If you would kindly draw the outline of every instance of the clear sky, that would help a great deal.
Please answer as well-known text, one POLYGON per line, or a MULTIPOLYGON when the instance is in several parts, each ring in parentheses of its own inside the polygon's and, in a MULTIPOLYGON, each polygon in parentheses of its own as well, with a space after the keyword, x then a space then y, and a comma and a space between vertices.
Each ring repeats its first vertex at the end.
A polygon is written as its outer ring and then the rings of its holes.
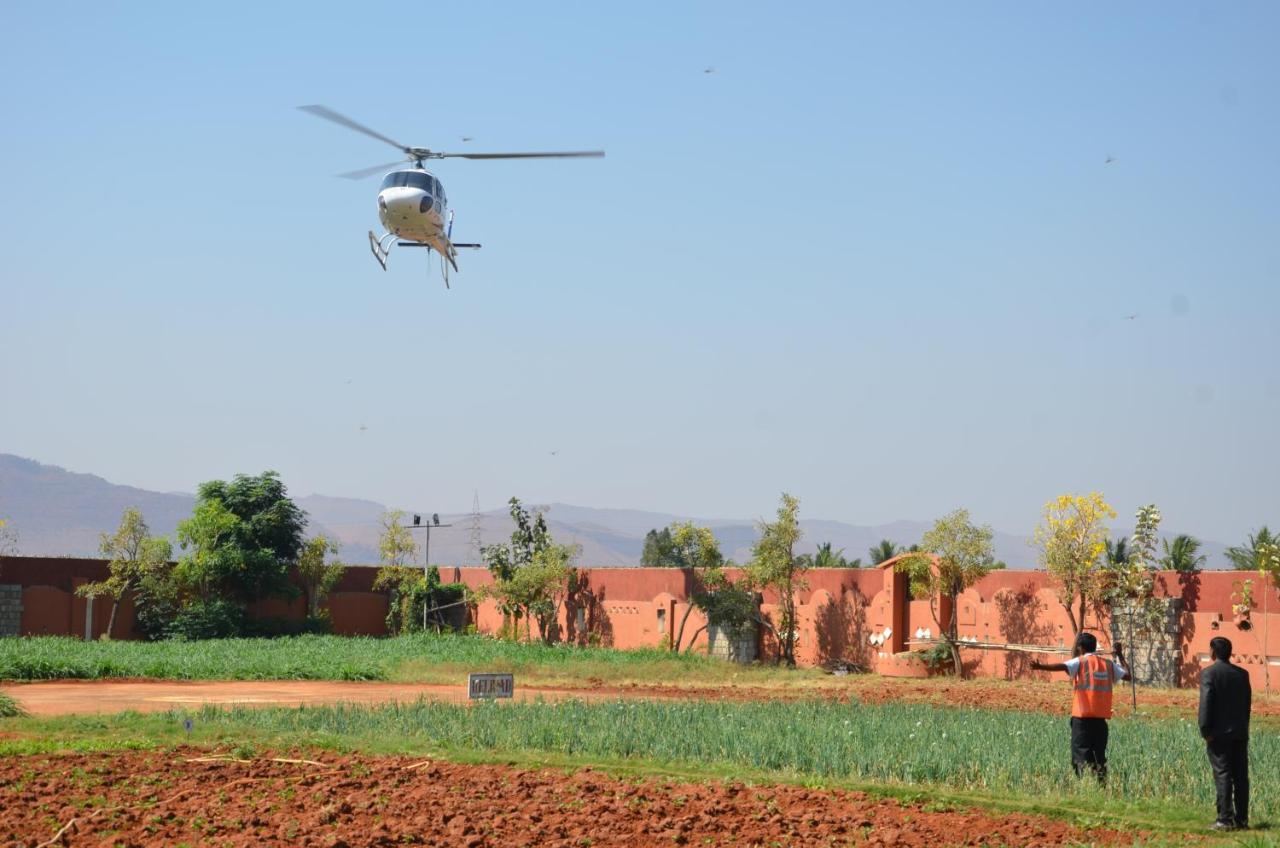
POLYGON ((277 468, 294 492, 357 496, 445 511, 498 507, 508 496, 719 517, 766 515, 784 488, 802 497, 802 515, 865 524, 935 517, 959 505, 1002 530, 1029 534, 1046 499, 1065 491, 1102 490, 1126 516, 1145 501, 1160 504, 1168 527, 1231 543, 1262 523, 1280 524, 1280 237, 1280 5, 1272 3, 647 3, 227 4, 13 2, 0 4, 0 450, 154 489, 191 491, 201 480, 277 468), (411 145, 464 150, 607 149, 606 160, 435 163, 457 214, 455 237, 485 246, 464 255, 451 292, 420 252, 394 252, 385 274, 368 253, 378 179, 352 183, 330 175, 395 158, 391 149, 294 109, 322 102, 411 145))

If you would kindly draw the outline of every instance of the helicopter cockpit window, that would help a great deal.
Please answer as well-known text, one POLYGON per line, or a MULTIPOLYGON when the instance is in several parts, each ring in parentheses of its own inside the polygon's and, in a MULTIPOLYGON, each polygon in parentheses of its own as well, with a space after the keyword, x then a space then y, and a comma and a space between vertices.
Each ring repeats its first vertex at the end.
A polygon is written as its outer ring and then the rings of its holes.
POLYGON ((433 178, 428 174, 417 172, 404 172, 405 181, 402 185, 408 187, 420 189, 428 193, 432 193, 432 188, 433 178))

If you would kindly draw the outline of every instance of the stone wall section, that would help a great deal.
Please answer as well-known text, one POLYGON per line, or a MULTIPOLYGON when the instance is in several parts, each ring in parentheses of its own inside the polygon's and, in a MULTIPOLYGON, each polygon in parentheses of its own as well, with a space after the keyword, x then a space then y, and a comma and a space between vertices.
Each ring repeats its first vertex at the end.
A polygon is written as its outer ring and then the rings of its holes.
POLYGON ((22 611, 23 607, 22 601, 23 589, 20 584, 0 584, 0 637, 11 636, 15 637, 21 634, 22 611))

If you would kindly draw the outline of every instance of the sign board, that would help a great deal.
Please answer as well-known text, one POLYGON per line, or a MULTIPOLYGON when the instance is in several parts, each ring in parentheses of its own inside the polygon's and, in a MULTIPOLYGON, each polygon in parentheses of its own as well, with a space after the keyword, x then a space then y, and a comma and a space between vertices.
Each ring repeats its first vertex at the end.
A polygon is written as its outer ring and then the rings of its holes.
POLYGON ((468 691, 470 699, 487 698, 512 698, 514 691, 514 679, 511 673, 470 673, 468 677, 468 691))

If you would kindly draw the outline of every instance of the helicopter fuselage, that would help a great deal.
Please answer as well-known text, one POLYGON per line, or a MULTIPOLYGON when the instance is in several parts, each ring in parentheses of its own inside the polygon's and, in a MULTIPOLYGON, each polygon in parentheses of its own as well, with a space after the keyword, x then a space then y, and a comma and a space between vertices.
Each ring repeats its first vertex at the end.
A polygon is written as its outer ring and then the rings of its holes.
POLYGON ((384 179, 377 200, 380 221, 387 230, 402 239, 428 245, 447 258, 454 256, 447 232, 447 203, 443 187, 439 180, 424 170, 414 169, 389 173, 384 179))

